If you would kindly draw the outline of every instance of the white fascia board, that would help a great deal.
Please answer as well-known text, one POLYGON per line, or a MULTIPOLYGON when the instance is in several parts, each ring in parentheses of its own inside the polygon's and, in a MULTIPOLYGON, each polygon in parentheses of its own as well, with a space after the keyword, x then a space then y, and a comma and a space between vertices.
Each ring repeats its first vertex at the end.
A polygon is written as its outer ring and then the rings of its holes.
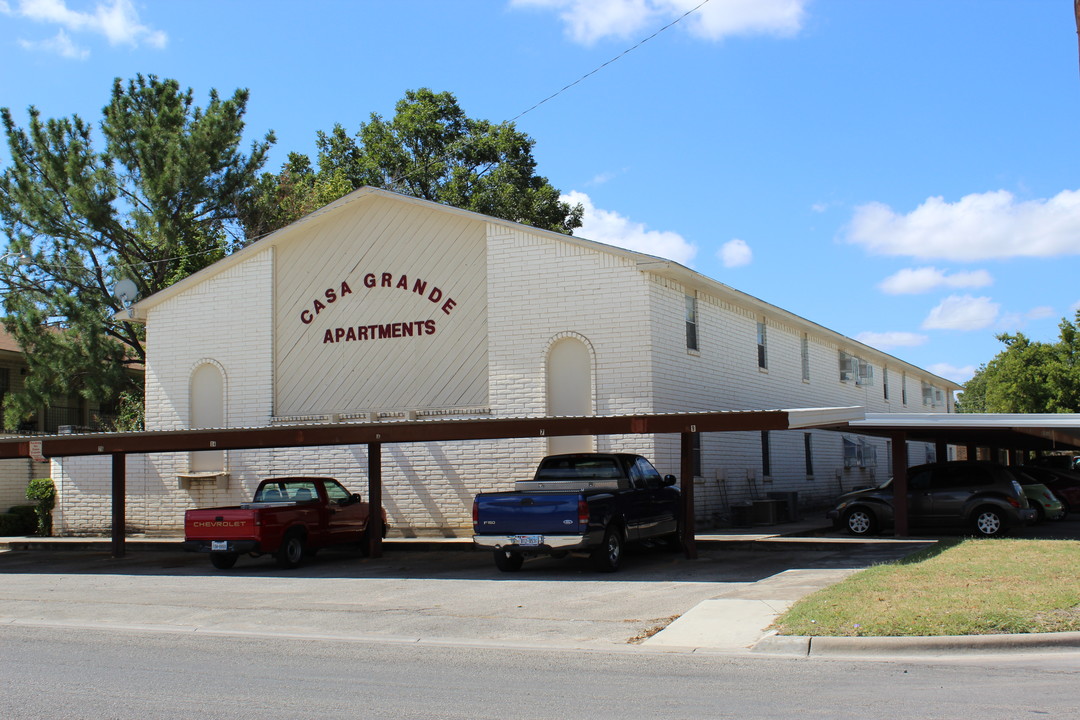
POLYGON ((789 409, 782 411, 788 414, 788 425, 790 429, 825 427, 854 423, 861 420, 866 416, 865 409, 859 406, 846 407, 809 408, 789 409))
POLYGON ((907 428, 936 427, 943 428, 1032 429, 1045 428, 1080 431, 1080 414, 1060 413, 1020 414, 970 413, 868 413, 863 420, 852 422, 852 430, 859 427, 874 428, 886 427, 907 428))

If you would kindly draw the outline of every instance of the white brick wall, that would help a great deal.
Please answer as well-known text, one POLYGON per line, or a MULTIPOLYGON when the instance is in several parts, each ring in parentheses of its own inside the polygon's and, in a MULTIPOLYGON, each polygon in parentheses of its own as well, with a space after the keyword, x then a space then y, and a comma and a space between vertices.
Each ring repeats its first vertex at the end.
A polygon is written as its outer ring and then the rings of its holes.
MULTIPOLYGON (((494 418, 546 412, 545 358, 553 340, 570 333, 586 341, 594 357, 594 406, 598 414, 863 405, 869 411, 900 410, 899 371, 890 373, 891 402, 881 399, 881 367, 875 367, 875 384, 866 388, 838 381, 837 347, 824 337, 811 337, 811 380, 801 380, 800 331, 768 316, 768 372, 757 368, 756 325, 763 316, 722 299, 699 293, 699 353, 686 352, 683 286, 639 270, 633 258, 490 223, 487 227, 489 408, 494 418)), ((273 420, 273 251, 269 249, 150 309, 147 348, 147 428, 167 430, 189 427, 189 378, 200 363, 214 361, 224 374, 226 425, 233 427, 265 426, 273 420)), ((470 534, 472 496, 478 491, 510 488, 514 480, 527 478, 548 447, 545 439, 383 445, 384 500, 393 532, 407 535, 470 534)), ((699 521, 725 520, 733 503, 762 496, 770 490, 799 492, 804 505, 822 504, 843 491, 887 476, 889 459, 884 440, 877 440, 877 467, 844 469, 841 435, 813 430, 814 477, 806 478, 802 431, 771 433, 771 477, 762 476, 759 432, 712 434, 702 437, 702 475, 696 482, 699 521)), ((294 474, 335 476, 353 491, 367 494, 366 447, 340 447, 227 452, 228 489, 219 490, 213 482, 195 481, 189 489, 179 489, 176 477, 189 469, 187 453, 128 457, 128 531, 155 534, 181 533, 184 509, 245 501, 261 478, 294 474)), ((70 458, 53 464, 62 495, 54 523, 61 534, 105 533, 110 525, 109 460, 101 458, 70 458)), ((679 438, 666 435, 598 437, 597 450, 640 452, 652 458, 662 473, 679 474, 679 438)), ((924 412, 917 380, 908 365, 909 409, 924 412)))

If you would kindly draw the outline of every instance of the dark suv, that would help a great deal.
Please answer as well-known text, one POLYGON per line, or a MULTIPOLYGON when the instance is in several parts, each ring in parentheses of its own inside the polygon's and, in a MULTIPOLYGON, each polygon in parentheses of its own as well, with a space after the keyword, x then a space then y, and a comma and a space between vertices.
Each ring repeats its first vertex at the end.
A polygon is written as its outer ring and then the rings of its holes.
MULTIPOLYGON (((908 469, 909 522, 912 527, 931 528, 965 528, 979 536, 990 537, 1003 535, 1011 528, 1035 521, 1035 516, 1016 478, 1009 469, 996 463, 965 461, 955 461, 914 466, 908 469)), ((893 492, 891 479, 879 487, 854 491, 840 497, 836 506, 826 514, 837 527, 845 528, 854 535, 872 535, 893 524, 893 492)))

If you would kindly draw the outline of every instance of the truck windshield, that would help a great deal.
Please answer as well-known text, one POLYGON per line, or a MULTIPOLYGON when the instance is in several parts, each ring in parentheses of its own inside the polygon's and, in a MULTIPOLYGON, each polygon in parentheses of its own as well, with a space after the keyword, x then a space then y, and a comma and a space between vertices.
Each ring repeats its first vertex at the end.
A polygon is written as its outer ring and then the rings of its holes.
POLYGON ((620 479, 622 475, 614 458, 576 457, 555 457, 544 460, 537 472, 536 480, 595 479, 620 479))

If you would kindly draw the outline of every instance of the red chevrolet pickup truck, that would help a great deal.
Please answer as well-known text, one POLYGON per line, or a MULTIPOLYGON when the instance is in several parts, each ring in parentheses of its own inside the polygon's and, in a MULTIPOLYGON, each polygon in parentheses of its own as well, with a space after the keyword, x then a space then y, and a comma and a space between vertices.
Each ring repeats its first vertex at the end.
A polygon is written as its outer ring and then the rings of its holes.
MULTIPOLYGON (((278 564, 285 568, 295 568, 321 548, 340 545, 358 545, 363 549, 367 548, 369 520, 369 505, 332 478, 306 477, 289 477, 263 480, 257 489, 252 502, 236 506, 188 510, 185 514, 185 550, 197 552, 208 552, 213 565, 220 569, 232 568, 242 552, 256 557, 263 554, 273 554, 278 564)), ((383 536, 386 529, 385 514, 383 510, 383 536)))

